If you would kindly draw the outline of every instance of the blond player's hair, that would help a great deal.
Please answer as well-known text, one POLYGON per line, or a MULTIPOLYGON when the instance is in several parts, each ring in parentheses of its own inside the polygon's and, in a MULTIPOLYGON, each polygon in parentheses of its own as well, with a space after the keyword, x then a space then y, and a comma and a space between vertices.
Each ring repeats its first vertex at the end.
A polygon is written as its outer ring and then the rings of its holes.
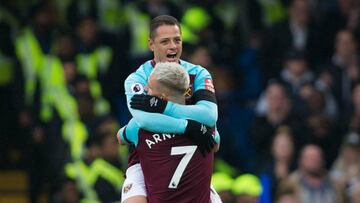
POLYGON ((155 67, 152 72, 151 75, 155 76, 155 77, 160 84, 169 89, 174 93, 182 94, 183 95, 188 90, 190 82, 189 76, 185 68, 180 65, 179 63, 171 62, 158 62, 160 63, 156 63, 155 67))

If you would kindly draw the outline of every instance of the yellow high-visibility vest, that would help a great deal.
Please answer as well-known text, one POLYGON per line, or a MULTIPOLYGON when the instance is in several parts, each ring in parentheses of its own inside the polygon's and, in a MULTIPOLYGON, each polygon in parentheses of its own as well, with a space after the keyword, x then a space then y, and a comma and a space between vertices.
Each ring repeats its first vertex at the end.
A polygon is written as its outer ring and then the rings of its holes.
POLYGON ((13 74, 14 68, 14 61, 0 52, 0 87, 8 85, 13 79, 14 73, 13 74))
POLYGON ((30 107, 34 101, 34 97, 38 75, 41 71, 43 60, 43 53, 41 49, 40 45, 38 41, 30 28, 25 28, 22 33, 22 34, 17 37, 15 42, 16 54, 21 63, 23 69, 25 84, 25 104, 30 107))
POLYGON ((143 56, 149 53, 148 45, 149 33, 150 16, 146 13, 142 13, 134 3, 129 3, 126 7, 126 18, 128 21, 130 28, 131 35, 130 54, 133 56, 143 56))
POLYGON ((122 4, 121 1, 115 0, 107 0, 103 1, 95 1, 97 2, 98 14, 98 20, 101 28, 109 32, 115 33, 121 31, 121 27, 122 29, 126 23, 126 15, 122 4))
POLYGON ((120 191, 124 180, 124 172, 119 169, 101 158, 97 158, 97 159, 93 161, 90 165, 86 165, 83 161, 79 160, 72 163, 66 164, 65 168, 65 172, 68 177, 76 180, 81 190, 85 195, 87 201, 99 201, 95 190, 94 189, 95 184, 99 177, 103 178, 111 184, 112 184, 116 191, 120 191))
POLYGON ((112 50, 108 47, 98 47, 94 52, 87 54, 79 54, 76 59, 77 63, 78 72, 85 75, 89 79, 90 83, 90 92, 95 101, 95 107, 94 111, 96 115, 104 115, 110 112, 110 106, 108 102, 103 98, 102 93, 101 86, 97 79, 97 73, 107 73, 112 57, 112 50))
POLYGON ((263 12, 263 22, 265 26, 270 26, 275 23, 280 21, 286 17, 286 8, 282 5, 281 0, 257 0, 259 4, 262 8, 263 12))
POLYGON ((75 99, 68 91, 65 79, 63 68, 60 59, 54 56, 43 56, 43 66, 40 76, 42 94, 41 95, 41 102, 40 117, 44 122, 48 122, 52 118, 54 109, 59 113, 60 117, 63 121, 75 120, 79 119, 77 104, 75 99))
POLYGON ((83 124, 80 120, 77 120, 73 121, 66 121, 63 123, 62 130, 62 135, 64 140, 68 143, 69 143, 70 148, 70 152, 72 160, 80 160, 83 158, 85 151, 85 143, 88 137, 88 132, 84 123, 83 124))

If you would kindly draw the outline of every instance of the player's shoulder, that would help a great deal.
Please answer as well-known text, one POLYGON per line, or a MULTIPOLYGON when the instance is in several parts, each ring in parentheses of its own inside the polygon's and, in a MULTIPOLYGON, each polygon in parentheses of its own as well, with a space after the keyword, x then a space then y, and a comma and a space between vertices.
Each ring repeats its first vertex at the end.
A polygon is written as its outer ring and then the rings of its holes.
POLYGON ((184 60, 180 60, 180 64, 187 69, 187 71, 191 74, 196 74, 200 72, 205 71, 207 72, 207 70, 203 67, 201 65, 197 65, 184 60))
POLYGON ((137 79, 141 79, 147 81, 147 79, 149 76, 153 68, 152 63, 151 65, 151 60, 149 60, 139 66, 136 71, 130 74, 126 79, 126 81, 137 79))

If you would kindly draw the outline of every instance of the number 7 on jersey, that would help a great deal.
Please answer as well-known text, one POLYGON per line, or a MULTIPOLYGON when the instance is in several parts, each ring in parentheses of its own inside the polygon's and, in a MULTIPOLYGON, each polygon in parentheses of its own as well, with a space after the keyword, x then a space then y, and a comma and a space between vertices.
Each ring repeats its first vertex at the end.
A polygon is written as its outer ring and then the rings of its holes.
POLYGON ((171 150, 171 155, 178 155, 185 154, 181 160, 174 173, 170 181, 168 188, 173 188, 173 189, 177 188, 180 180, 187 166, 191 159, 197 148, 197 146, 182 146, 178 147, 172 147, 171 150))

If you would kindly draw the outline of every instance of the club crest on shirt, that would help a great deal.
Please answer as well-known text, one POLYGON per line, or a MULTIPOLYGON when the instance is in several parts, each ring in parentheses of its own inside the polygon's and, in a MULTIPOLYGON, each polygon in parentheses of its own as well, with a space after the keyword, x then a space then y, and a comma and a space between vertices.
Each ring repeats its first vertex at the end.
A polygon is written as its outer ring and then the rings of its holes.
POLYGON ((129 184, 125 186, 124 185, 123 192, 124 193, 126 193, 130 191, 132 187, 133 184, 131 183, 129 184))
POLYGON ((186 90, 185 94, 185 98, 187 99, 191 98, 192 94, 192 87, 190 87, 186 90))
POLYGON ((144 91, 143 85, 139 83, 134 83, 131 87, 131 92, 137 94, 142 94, 144 91))

